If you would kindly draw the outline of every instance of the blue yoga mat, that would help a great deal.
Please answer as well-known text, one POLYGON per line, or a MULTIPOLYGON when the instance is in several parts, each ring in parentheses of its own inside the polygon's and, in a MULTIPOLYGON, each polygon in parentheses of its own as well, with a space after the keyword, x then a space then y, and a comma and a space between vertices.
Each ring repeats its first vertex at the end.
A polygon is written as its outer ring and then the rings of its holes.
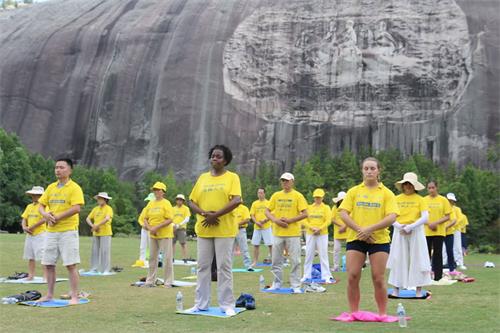
POLYGON ((273 265, 270 263, 257 263, 257 265, 255 266, 260 267, 269 267, 273 265))
MULTIPOLYGON (((218 307, 211 307, 204 311, 188 312, 182 311, 178 311, 177 314, 192 315, 208 316, 212 317, 225 318, 230 318, 230 316, 228 316, 218 307)), ((235 308, 236 315, 246 310, 245 308, 235 308)))
POLYGON ((256 273, 261 272, 264 270, 262 269, 254 268, 254 270, 252 271, 248 271, 247 269, 243 268, 234 268, 233 267, 232 272, 237 273, 256 273))
POLYGON ((100 272, 88 271, 83 271, 78 273, 80 274, 78 275, 83 276, 107 276, 114 275, 117 273, 113 272, 109 272, 105 273, 100 272))
MULTIPOLYGON (((296 294, 298 293, 294 293, 292 288, 282 288, 280 289, 271 290, 267 289, 262 289, 261 291, 263 292, 275 294, 296 294)), ((304 291, 302 288, 302 293, 304 293, 304 291)))
POLYGON ((399 291, 399 295, 398 297, 394 296, 391 295, 394 289, 389 287, 387 291, 390 298, 415 299, 424 299, 430 296, 430 293, 426 290, 422 290, 422 297, 416 297, 416 290, 410 290, 400 289, 399 291))
POLYGON ((334 279, 330 281, 332 282, 326 282, 325 280, 316 278, 312 278, 314 279, 307 279, 303 282, 306 283, 310 283, 327 284, 334 284, 338 281, 334 279))
MULTIPOLYGON (((71 301, 67 300, 57 299, 52 299, 54 300, 43 302, 31 301, 21 302, 17 304, 37 307, 55 308, 71 306, 69 303, 71 301)), ((79 301, 78 305, 83 304, 85 304, 89 303, 89 299, 81 298, 79 301)))

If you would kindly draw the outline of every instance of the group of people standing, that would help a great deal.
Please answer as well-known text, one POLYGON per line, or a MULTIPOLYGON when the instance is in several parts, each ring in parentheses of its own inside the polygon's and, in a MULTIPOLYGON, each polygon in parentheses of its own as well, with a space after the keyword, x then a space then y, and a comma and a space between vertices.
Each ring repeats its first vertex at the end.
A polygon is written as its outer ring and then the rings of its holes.
MULTIPOLYGON (((200 175, 187 199, 181 194, 177 195, 174 207, 164 196, 167 190, 166 185, 158 181, 151 187, 152 193, 145 199, 148 203, 141 213, 138 220, 142 227, 140 258, 137 264, 150 266, 145 287, 155 285, 158 267, 158 254, 163 253, 165 274, 164 287, 171 287, 173 280, 173 238, 181 243, 183 259, 187 260, 185 227, 192 212, 196 214, 197 254, 197 283, 194 306, 186 311, 203 311, 209 308, 213 265, 216 265, 217 297, 220 308, 230 316, 235 314, 232 267, 235 242, 239 243, 245 267, 251 271, 258 262, 261 241, 269 248, 273 282, 269 289, 280 289, 284 285, 283 270, 286 252, 290 265, 289 282, 293 292, 302 292, 301 285, 312 279, 312 265, 316 250, 319 255, 322 279, 327 283, 333 281, 328 258, 328 226, 334 224, 334 271, 340 270, 340 250, 345 239, 348 282, 347 296, 351 312, 359 311, 360 296, 359 283, 363 266, 368 256, 379 314, 386 315, 387 293, 384 273, 387 266, 390 270, 389 281, 397 294, 400 289, 417 287, 417 297, 422 287, 431 283, 431 272, 435 280, 442 278, 443 262, 443 243, 445 243, 449 270, 453 272, 458 254, 453 251, 459 244, 467 219, 457 206, 455 196, 448 193, 448 199, 438 194, 436 181, 427 184, 429 195, 423 198, 417 192, 425 188, 414 173, 407 173, 395 185, 402 193, 396 196, 380 182, 381 165, 374 157, 366 158, 361 165, 363 182, 345 192, 341 191, 333 200, 333 209, 324 203, 325 191, 319 188, 313 192, 314 203, 308 204, 304 196, 294 188, 295 176, 287 172, 279 177, 282 190, 275 192, 267 201, 264 188, 258 188, 258 197, 249 210, 243 203, 239 175, 226 169, 232 160, 232 151, 224 145, 216 145, 209 150, 210 171, 200 175), (247 246, 246 228, 250 222, 254 223, 252 242, 254 253, 252 262, 247 246), (305 230, 306 247, 304 273, 301 275, 301 237, 305 230), (146 243, 150 244, 149 263, 146 262, 146 243), (392 224, 393 228, 392 245, 389 228, 392 224)), ((77 300, 78 273, 75 266, 80 262, 78 248, 78 212, 84 203, 81 188, 69 178, 72 167, 72 161, 63 159, 56 162, 56 181, 40 196, 39 187, 27 192, 34 199, 23 216, 23 228, 27 234, 25 257, 29 250, 38 254, 33 259, 41 258, 33 240, 47 224, 48 232, 44 244, 45 253, 41 255, 49 286, 48 294, 44 299, 52 299, 55 279, 55 263, 59 256, 69 271, 73 303, 77 300), (41 215, 26 222, 32 211, 41 215), (63 177, 61 169, 67 170, 63 177)), ((95 196, 98 203, 86 220, 93 232, 92 268, 105 271, 109 269, 112 210, 107 204, 111 198, 104 191, 95 196)))

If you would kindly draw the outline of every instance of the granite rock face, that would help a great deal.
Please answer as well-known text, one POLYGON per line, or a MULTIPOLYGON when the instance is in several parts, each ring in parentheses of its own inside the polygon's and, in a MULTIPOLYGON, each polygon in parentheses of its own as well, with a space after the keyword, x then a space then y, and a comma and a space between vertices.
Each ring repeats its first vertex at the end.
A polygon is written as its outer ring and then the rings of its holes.
POLYGON ((30 149, 53 157, 67 153, 85 164, 116 167, 124 178, 135 179, 147 170, 173 170, 182 177, 191 177, 207 167, 207 148, 216 143, 225 142, 234 150, 240 169, 251 173, 261 160, 272 161, 284 169, 290 168, 297 159, 302 159, 325 147, 334 153, 369 146, 379 149, 395 147, 407 153, 423 153, 442 163, 452 160, 461 165, 470 162, 486 167, 486 149, 494 144, 499 127, 499 3, 493 0, 476 2, 447 0, 383 1, 287 1, 87 0, 55 1, 30 8, 0 14, 0 125, 7 130, 16 132, 30 149))

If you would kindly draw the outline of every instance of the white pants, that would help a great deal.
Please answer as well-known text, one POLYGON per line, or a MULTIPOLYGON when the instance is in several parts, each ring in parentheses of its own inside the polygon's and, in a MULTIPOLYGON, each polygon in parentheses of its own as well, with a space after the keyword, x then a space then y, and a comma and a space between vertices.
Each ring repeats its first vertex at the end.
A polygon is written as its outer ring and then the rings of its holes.
POLYGON ((140 249, 140 254, 139 259, 145 262, 146 260, 146 256, 147 248, 150 247, 149 244, 150 239, 149 237, 149 233, 146 229, 142 228, 141 229, 140 249))
POLYGON ((431 268, 424 231, 424 226, 422 225, 413 230, 410 235, 401 235, 399 230, 396 229, 393 235, 389 257, 387 264, 390 271, 388 283, 398 288, 406 288, 419 287, 431 284, 431 268))
POLYGON ((341 264, 340 260, 340 256, 342 245, 343 242, 344 244, 346 240, 344 239, 334 239, 333 256, 333 269, 336 270, 340 270, 340 266, 341 264))
POLYGON ((321 279, 326 281, 330 280, 332 276, 330 271, 328 255, 328 235, 316 235, 306 234, 306 250, 304 268, 304 274, 303 279, 312 279, 312 267, 316 248, 318 250, 321 268, 321 279))
POLYGON ((458 230, 454 232, 454 250, 453 248, 455 262, 460 266, 464 265, 464 263, 462 249, 461 232, 458 230))
POLYGON ((92 246, 91 263, 91 271, 97 271, 102 273, 111 271, 111 236, 93 236, 92 246))
POLYGON ((300 236, 294 237, 283 237, 273 236, 272 257, 272 266, 271 271, 274 277, 274 283, 282 284, 283 278, 283 267, 284 259, 283 252, 286 246, 288 248, 290 263, 290 284, 292 288, 298 288, 301 284, 300 279, 301 271, 300 273, 301 250, 300 236))
POLYGON ((195 296, 195 306, 201 309, 206 309, 210 306, 211 286, 211 270, 213 259, 215 253, 217 266, 217 294, 219 306, 223 311, 230 309, 234 309, 235 305, 235 301, 233 293, 233 282, 232 265, 234 238, 206 238, 198 237, 197 242, 197 258, 198 262, 197 273, 197 284, 195 296))
POLYGON ((243 257, 243 263, 245 267, 246 268, 250 267, 251 263, 252 263, 248 248, 248 243, 246 229, 244 228, 240 228, 238 233, 236 237, 236 240, 240 248, 241 253, 243 257))

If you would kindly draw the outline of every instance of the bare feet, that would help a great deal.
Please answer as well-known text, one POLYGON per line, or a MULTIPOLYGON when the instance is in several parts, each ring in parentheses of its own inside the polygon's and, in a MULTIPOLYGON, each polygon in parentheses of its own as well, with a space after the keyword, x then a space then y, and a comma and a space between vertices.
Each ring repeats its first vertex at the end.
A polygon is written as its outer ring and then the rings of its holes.
POLYGON ((166 288, 171 288, 174 287, 170 284, 164 284, 163 287, 166 288))
POLYGON ((53 300, 53 296, 45 295, 47 296, 42 297, 36 301, 39 302, 41 303, 42 302, 52 301, 53 300))
POLYGON ((29 276, 23 280, 27 281, 32 281, 34 278, 34 276, 29 276))
POLYGON ((77 297, 72 297, 70 301, 69 302, 70 305, 77 305, 79 302, 79 298, 77 297))

